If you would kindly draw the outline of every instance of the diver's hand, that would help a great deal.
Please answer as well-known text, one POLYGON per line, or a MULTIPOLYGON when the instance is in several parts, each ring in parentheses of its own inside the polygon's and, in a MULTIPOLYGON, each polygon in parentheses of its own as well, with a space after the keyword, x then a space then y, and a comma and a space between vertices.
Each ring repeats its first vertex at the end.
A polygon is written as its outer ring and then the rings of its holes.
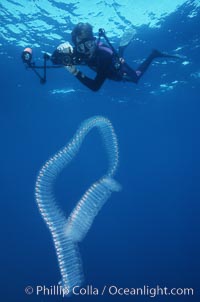
POLYGON ((68 54, 72 54, 73 53, 73 49, 72 45, 68 42, 63 42, 65 43, 60 44, 57 48, 58 51, 64 53, 68 54))
POLYGON ((79 70, 73 65, 67 65, 69 66, 65 66, 63 67, 69 71, 67 72, 69 72, 75 76, 78 74, 79 70))

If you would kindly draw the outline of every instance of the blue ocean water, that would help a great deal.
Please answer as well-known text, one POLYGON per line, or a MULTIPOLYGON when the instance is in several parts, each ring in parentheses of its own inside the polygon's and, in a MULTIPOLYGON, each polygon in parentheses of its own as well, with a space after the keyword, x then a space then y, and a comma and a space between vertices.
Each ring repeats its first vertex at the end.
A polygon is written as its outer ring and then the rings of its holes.
MULTIPOLYGON (((128 1, 113 0, 105 1, 45 1, 12 1, 2 0, 0 6, 1 26, 0 30, 1 96, 1 208, 2 236, 1 259, 1 300, 6 302, 43 301, 63 301, 62 297, 57 295, 48 296, 24 293, 26 286, 44 285, 48 287, 56 285, 60 278, 55 252, 50 234, 39 213, 34 196, 34 188, 37 174, 43 163, 70 139, 82 121, 94 115, 102 115, 110 119, 118 136, 120 153, 120 164, 116 178, 122 184, 122 192, 114 194, 100 212, 87 236, 80 245, 85 277, 85 286, 90 285, 102 289, 105 285, 126 288, 145 287, 194 288, 194 296, 173 296, 173 301, 199 301, 199 273, 200 269, 199 254, 200 250, 199 233, 200 162, 199 158, 200 148, 199 139, 200 121, 199 117, 200 73, 199 51, 200 47, 200 1, 175 0, 173 3, 141 0, 134 1, 134 5, 128 1), (70 39, 70 33, 74 25, 80 21, 93 23, 95 34, 102 26, 115 47, 119 44, 122 33, 128 28, 133 28, 135 35, 125 54, 125 59, 135 68, 155 48, 183 56, 181 60, 155 61, 138 85, 107 81, 99 92, 94 93, 90 91, 64 70, 60 69, 47 71, 47 84, 41 85, 37 77, 31 70, 27 70, 21 61, 21 53, 24 47, 29 46, 33 48, 35 62, 42 63, 42 51, 52 52, 59 43, 70 39)), ((104 173, 107 166, 106 155, 98 134, 95 129, 86 139, 76 159, 60 176, 55 186, 56 196, 61 206, 68 214, 90 184, 104 173)), ((153 298, 149 296, 113 295, 106 294, 102 296, 86 295, 72 296, 73 301, 99 300, 104 301, 169 301, 169 297, 163 295, 153 298)), ((84 73, 88 71, 84 66, 84 73)))

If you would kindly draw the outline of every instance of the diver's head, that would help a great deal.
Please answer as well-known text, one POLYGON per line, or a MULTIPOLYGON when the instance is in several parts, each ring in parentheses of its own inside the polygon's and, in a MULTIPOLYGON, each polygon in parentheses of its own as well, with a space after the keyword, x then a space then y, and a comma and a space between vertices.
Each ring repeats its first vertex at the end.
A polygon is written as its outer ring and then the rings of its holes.
POLYGON ((92 57, 95 51, 96 47, 95 36, 94 38, 93 33, 92 26, 88 23, 78 23, 73 30, 71 34, 73 43, 74 43, 76 50, 78 53, 87 57, 90 58, 92 57))

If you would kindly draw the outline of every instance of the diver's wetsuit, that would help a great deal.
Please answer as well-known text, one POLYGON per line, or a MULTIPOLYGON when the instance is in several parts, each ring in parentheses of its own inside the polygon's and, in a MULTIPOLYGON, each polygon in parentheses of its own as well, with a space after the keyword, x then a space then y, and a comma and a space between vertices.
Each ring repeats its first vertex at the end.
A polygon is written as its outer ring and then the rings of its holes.
POLYGON ((79 80, 82 83, 93 91, 97 91, 102 85, 106 79, 110 79, 116 81, 120 81, 124 80, 129 81, 136 83, 138 82, 139 78, 136 72, 132 69, 125 63, 119 63, 119 61, 116 57, 111 49, 105 46, 99 45, 96 50, 94 56, 90 59, 86 61, 86 64, 93 70, 97 73, 95 78, 92 79, 84 75, 79 71, 76 76, 79 80))
POLYGON ((153 60, 154 59, 160 57, 175 57, 177 56, 172 56, 165 54, 163 54, 156 50, 153 50, 151 54, 147 58, 137 69, 136 71, 131 68, 128 64, 124 63, 119 64, 119 60, 110 48, 101 44, 96 47, 95 55, 91 58, 84 62, 97 73, 95 78, 93 79, 86 76, 79 71, 76 76, 78 80, 90 89, 94 91, 98 91, 106 79, 110 79, 116 81, 123 81, 121 80, 137 83, 141 77, 147 69, 153 60))

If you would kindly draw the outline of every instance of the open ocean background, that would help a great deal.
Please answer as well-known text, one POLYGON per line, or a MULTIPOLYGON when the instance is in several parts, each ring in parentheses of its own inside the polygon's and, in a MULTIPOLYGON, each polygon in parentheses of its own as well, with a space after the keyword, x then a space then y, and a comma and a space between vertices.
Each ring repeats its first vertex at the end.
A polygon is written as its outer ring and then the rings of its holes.
MULTIPOLYGON (((0 196, 1 208, 1 302, 63 301, 62 297, 56 296, 52 297, 31 295, 26 295, 24 291, 26 286, 47 285, 56 285, 60 278, 55 252, 50 234, 39 213, 34 196, 34 187, 38 171, 47 159, 69 141, 82 121, 94 115, 102 115, 110 119, 118 136, 120 153, 120 164, 116 178, 124 189, 119 193, 114 193, 98 215, 90 231, 80 246, 85 276, 85 285, 91 285, 100 289, 105 285, 114 285, 125 288, 149 286, 149 287, 194 288, 196 296, 190 297, 183 296, 151 298, 147 296, 75 296, 70 299, 77 301, 200 301, 200 235, 200 184, 200 117, 200 2, 179 0, 170 1, 124 0, 95 1, 17 0, 0 0, 0 67, 1 98, 0 105, 1 168, 0 172, 1 184, 0 196), (21 53, 26 46, 33 47, 34 59, 37 63, 42 63, 42 51, 52 52, 62 42, 71 40, 70 33, 77 22, 87 22, 92 23, 96 36, 99 28, 104 28, 110 40, 116 48, 124 31, 131 26, 135 31, 134 39, 126 51, 125 58, 134 69, 148 55, 153 48, 183 56, 182 60, 155 61, 138 85, 107 81, 99 92, 94 93, 85 87, 63 69, 49 70, 47 74, 47 83, 42 86, 32 70, 26 70, 21 60, 21 53)), ((86 139, 78 156, 68 168, 60 175, 55 188, 57 199, 66 213, 70 211, 88 186, 105 172, 107 163, 106 155, 97 131, 93 130, 86 139)), ((84 72, 91 73, 83 67, 84 72)))

